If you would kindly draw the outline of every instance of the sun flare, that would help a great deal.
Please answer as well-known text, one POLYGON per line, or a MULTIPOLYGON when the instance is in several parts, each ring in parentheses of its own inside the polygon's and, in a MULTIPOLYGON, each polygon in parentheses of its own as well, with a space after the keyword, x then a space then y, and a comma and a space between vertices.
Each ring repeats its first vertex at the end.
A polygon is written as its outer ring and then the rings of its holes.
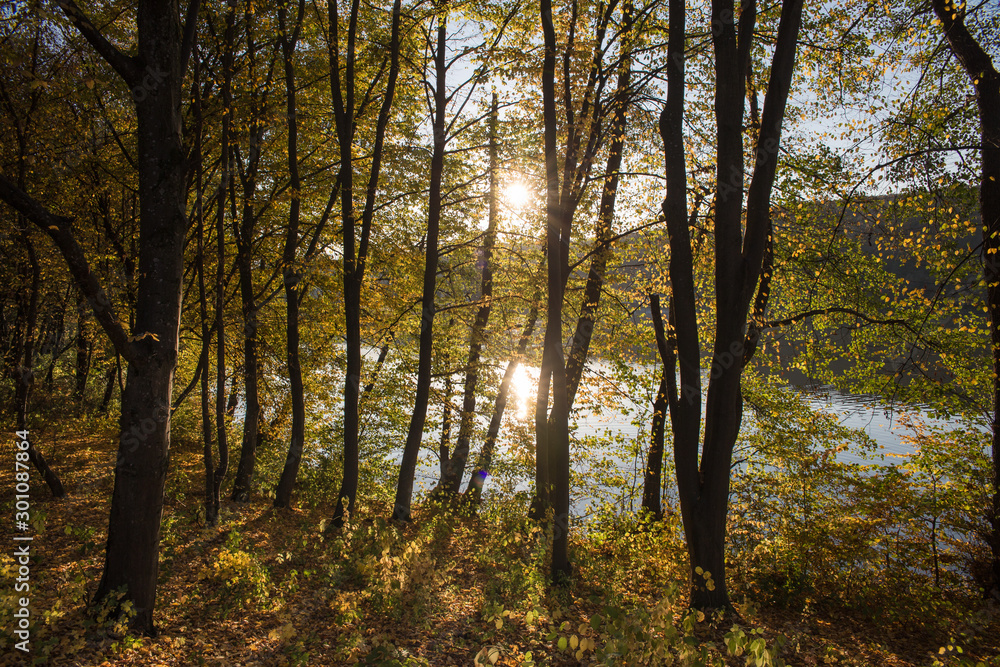
POLYGON ((523 183, 516 181, 505 186, 504 199, 509 207, 515 209, 519 209, 523 207, 528 203, 530 196, 528 189, 523 183))
POLYGON ((519 365, 516 369, 511 381, 511 391, 518 407, 517 414, 520 419, 524 419, 527 417, 529 410, 534 404, 537 380, 530 375, 523 365, 519 365))

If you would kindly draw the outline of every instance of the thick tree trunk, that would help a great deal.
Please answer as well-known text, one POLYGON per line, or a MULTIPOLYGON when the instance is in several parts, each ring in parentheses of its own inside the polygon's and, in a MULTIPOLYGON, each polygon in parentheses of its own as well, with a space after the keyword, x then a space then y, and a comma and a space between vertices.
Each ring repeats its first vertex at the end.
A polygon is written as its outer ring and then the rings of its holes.
POLYGON ((993 485, 992 507, 987 511, 992 530, 990 537, 993 579, 991 595, 1000 601, 1000 76, 990 56, 970 33, 964 22, 965 10, 957 8, 946 0, 933 0, 933 8, 944 30, 952 51, 972 80, 976 93, 981 126, 982 148, 982 175, 979 194, 980 211, 982 220, 984 276, 987 288, 987 304, 990 320, 992 351, 993 389, 992 439, 993 485))
POLYGON ((170 400, 177 354, 184 239, 187 224, 184 214, 185 185, 180 112, 180 84, 182 77, 177 39, 179 32, 177 3, 141 2, 138 14, 140 52, 146 61, 165 71, 165 80, 137 102, 140 191, 140 248, 135 352, 129 364, 121 409, 121 439, 111 507, 104 572, 94 600, 100 600, 120 589, 135 606, 134 627, 154 634, 153 615, 157 580, 161 514, 170 440, 170 400))
POLYGON ((283 59, 286 89, 287 130, 288 134, 287 150, 289 182, 292 193, 282 263, 286 305, 286 339, 287 363, 292 409, 292 421, 289 447, 284 466, 275 494, 274 507, 289 507, 304 447, 305 411, 304 391, 299 354, 299 304, 298 285, 301 279, 301 274, 296 264, 296 252, 299 241, 298 235, 301 184, 298 166, 296 100, 294 55, 304 12, 304 0, 299 0, 296 19, 290 36, 286 27, 286 9, 284 5, 279 8, 280 41, 283 59))
POLYGON ((424 273, 422 295, 422 308, 415 401, 401 462, 392 518, 401 521, 409 521, 415 472, 425 423, 430 391, 433 344, 433 324, 438 263, 438 245, 442 200, 441 190, 446 140, 446 104, 447 100, 446 79, 446 15, 443 0, 439 5, 437 43, 435 52, 436 80, 434 87, 433 149, 431 163, 424 273))
POLYGON ((743 112, 746 74, 749 63, 757 9, 753 0, 741 8, 737 35, 732 0, 715 0, 712 5, 716 79, 717 161, 715 213, 716 334, 708 392, 704 439, 699 463, 700 364, 691 251, 686 216, 686 172, 683 143, 684 47, 684 1, 671 0, 668 51, 668 97, 659 125, 665 144, 667 195, 662 208, 667 219, 671 248, 670 276, 672 285, 681 388, 668 397, 674 434, 675 463, 682 514, 691 567, 691 605, 700 608, 729 607, 724 565, 725 536, 732 453, 742 420, 741 379, 745 349, 747 314, 760 274, 769 232, 770 193, 775 175, 783 115, 792 76, 802 0, 784 1, 761 124, 752 181, 748 190, 745 234, 743 230, 743 112))

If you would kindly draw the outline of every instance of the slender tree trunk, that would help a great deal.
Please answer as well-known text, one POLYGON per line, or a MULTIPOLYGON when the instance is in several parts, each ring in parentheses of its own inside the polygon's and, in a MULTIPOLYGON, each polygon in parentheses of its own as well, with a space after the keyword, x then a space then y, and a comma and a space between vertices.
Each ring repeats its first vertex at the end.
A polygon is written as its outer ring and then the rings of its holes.
MULTIPOLYGON (((251 262, 250 240, 237 232, 237 249, 237 257, 243 321, 243 370, 245 409, 241 450, 231 497, 233 501, 244 502, 249 501, 255 466, 259 421, 261 412, 258 395, 257 335, 258 325, 251 262)), ((245 192, 246 199, 243 215, 245 221, 254 215, 249 203, 252 191, 245 192)))
POLYGON ((451 375, 445 377, 445 388, 442 412, 442 419, 441 434, 439 443, 440 475, 444 476, 449 465, 450 461, 450 442, 452 427, 452 413, 453 381, 451 375))
MULTIPOLYGON (((630 97, 629 91, 631 75, 630 61, 626 58, 619 76, 616 98, 610 115, 613 119, 609 132, 612 139, 610 144, 605 178, 595 232, 595 245, 584 293, 580 314, 572 340, 571 348, 567 361, 568 407, 572 409, 585 366, 592 337, 608 262, 611 255, 611 239, 616 197, 626 133, 626 119, 630 97)), ((626 3, 622 31, 626 35, 631 31, 633 16, 631 3, 626 3)))
POLYGON ((553 508, 552 578, 557 581, 570 575, 568 555, 569 509, 569 472, 568 387, 562 347, 562 305, 568 270, 568 254, 571 226, 571 215, 560 199, 556 138, 557 126, 555 107, 555 67, 556 41, 550 0, 541 0, 541 17, 545 46, 542 75, 544 137, 547 191, 547 245, 548 277, 547 318, 539 386, 539 398, 536 404, 537 438, 538 442, 536 458, 548 462, 536 483, 541 509, 553 508), (543 381, 547 390, 551 381, 552 408, 545 421, 545 398, 542 394, 543 381))
POLYGON ((69 346, 64 346, 65 322, 66 312, 69 307, 69 301, 74 289, 72 285, 69 285, 67 293, 58 306, 55 321, 46 327, 48 331, 45 336, 40 337, 43 349, 42 353, 50 352, 52 356, 45 374, 45 392, 50 395, 53 389, 54 375, 54 369, 58 361, 69 346))
POLYGON ((424 274, 422 296, 422 309, 416 395, 407 437, 404 447, 392 516, 394 520, 409 521, 415 471, 422 439, 430 393, 433 334, 433 324, 438 263, 438 244, 442 199, 441 190, 446 140, 446 103, 447 99, 446 80, 446 0, 442 0, 437 5, 440 11, 438 18, 437 43, 435 51, 436 77, 434 88, 435 111, 433 121, 433 147, 431 164, 424 274))
MULTIPOLYGON (((28 419, 31 394, 34 382, 35 338, 38 316, 38 305, 41 282, 41 267, 29 233, 29 219, 23 211, 17 211, 16 218, 18 235, 25 252, 26 260, 19 257, 16 263, 19 276, 19 288, 17 296, 17 315, 15 325, 13 352, 14 361, 13 376, 15 388, 14 403, 16 418, 16 430, 28 434, 23 439, 28 442, 28 457, 38 470, 55 498, 64 497, 65 491, 60 480, 51 468, 28 430, 28 419)), ((31 119, 29 113, 27 118, 15 128, 18 145, 17 187, 23 191, 26 187, 28 171, 27 157, 27 126, 31 119)))
POLYGON ((75 380, 73 397, 76 402, 82 406, 85 396, 86 386, 90 365, 91 342, 88 337, 87 317, 89 309, 86 298, 80 293, 77 303, 77 328, 75 342, 75 380))
POLYGON ((464 474, 474 424, 476 404, 476 389, 479 377, 481 351, 485 341, 485 330, 489 320, 492 304, 492 256, 495 243, 497 223, 499 218, 498 195, 498 138, 497 134, 498 116, 498 95, 494 92, 491 104, 489 158, 490 162, 488 226, 484 236, 481 259, 481 304, 477 311, 471 332, 460 421, 459 432, 454 451, 447 466, 443 468, 437 491, 452 496, 457 494, 464 474))
POLYGON ((477 506, 481 499, 483 485, 490 471, 496 442, 508 400, 510 386, 517 368, 523 359, 539 313, 540 291, 536 292, 526 323, 519 339, 516 354, 508 363, 500 385, 483 446, 477 458, 473 472, 464 495, 470 499, 477 506))
MULTIPOLYGON (((221 131, 220 162, 221 177, 216 212, 216 265, 215 290, 216 362, 216 384, 215 411, 216 439, 218 443, 219 461, 213 475, 212 502, 212 514, 206 516, 206 523, 214 526, 217 522, 221 499, 221 491, 229 466, 229 455, 227 425, 227 418, 231 413, 226 403, 225 310, 226 283, 225 278, 226 255, 225 250, 225 214, 227 198, 231 190, 231 154, 232 82, 234 58, 235 22, 235 7, 231 4, 225 19, 222 65, 223 71, 222 96, 224 112, 221 131)), ((236 397, 234 377, 234 387, 230 395, 230 401, 236 397)))
MULTIPOLYGON (((240 173, 242 184, 242 202, 241 221, 233 220, 234 235, 237 247, 237 261, 243 321, 243 370, 245 409, 241 449, 231 499, 238 502, 246 502, 250 500, 255 469, 261 411, 259 396, 258 336, 259 332, 258 312, 252 270, 256 214, 254 205, 265 125, 264 119, 265 105, 259 94, 255 92, 251 94, 247 165, 240 173)), ((257 77, 255 57, 256 47, 251 26, 255 21, 251 4, 246 4, 245 19, 249 58, 249 74, 252 81, 257 77)))
POLYGON ((106 413, 113 395, 116 384, 116 377, 119 371, 117 358, 113 365, 109 365, 105 379, 105 386, 101 401, 98 410, 101 413, 106 413))
POLYGON ((218 513, 218 503, 215 495, 213 437, 209 390, 209 371, 211 343, 211 326, 209 322, 205 276, 205 227, 203 197, 203 165, 202 144, 203 122, 201 88, 200 54, 196 54, 193 69, 194 78, 192 92, 195 120, 195 131, 193 155, 195 171, 196 223, 196 266, 201 339, 202 343, 199 364, 201 371, 198 375, 202 430, 205 495, 204 500, 206 523, 213 526, 218 513))
POLYGON ((359 407, 361 368, 361 339, 360 335, 361 295, 381 165, 385 134, 393 101, 399 65, 401 1, 395 0, 392 9, 392 33, 389 57, 390 63, 386 89, 378 117, 364 208, 362 213, 360 242, 356 243, 356 216, 354 206, 353 143, 355 123, 355 58, 359 0, 352 0, 347 39, 347 51, 342 78, 337 2, 328 3, 330 30, 330 58, 331 88, 341 162, 338 183, 341 188, 341 205, 343 225, 343 281, 345 310, 346 372, 344 394, 344 465, 341 487, 332 522, 334 526, 342 526, 346 517, 354 514, 359 476, 359 407))
POLYGON ((286 8, 283 4, 279 9, 280 42, 284 64, 288 142, 287 147, 289 182, 292 192, 286 236, 282 259, 286 306, 287 362, 292 410, 292 423, 289 447, 285 463, 276 491, 274 507, 289 507, 304 447, 305 411, 304 391, 299 354, 299 329, 298 325, 299 307, 298 285, 301 280, 301 274, 296 263, 296 252, 299 241, 298 235, 301 184, 298 166, 296 100, 294 55, 304 12, 304 0, 299 0, 296 19, 290 36, 286 27, 286 8))
POLYGON ((663 516, 661 501, 662 478, 661 474, 665 435, 665 426, 669 404, 669 396, 676 395, 676 357, 663 325, 658 294, 650 294, 650 302, 656 342, 662 366, 661 379, 655 400, 651 431, 651 438, 644 478, 642 505, 644 511, 650 513, 658 520, 663 516))
POLYGON ((987 288, 987 305, 991 326, 993 385, 993 412, 991 422, 992 433, 993 491, 992 506, 988 512, 992 530, 990 537, 993 579, 991 595, 1000 601, 1000 374, 1000 274, 1000 76, 990 56, 970 33, 964 22, 965 8, 958 8, 947 0, 933 0, 933 8, 942 26, 952 51, 972 80, 976 93, 981 127, 982 147, 981 152, 982 174, 979 192, 979 199, 982 222, 984 275, 987 288))

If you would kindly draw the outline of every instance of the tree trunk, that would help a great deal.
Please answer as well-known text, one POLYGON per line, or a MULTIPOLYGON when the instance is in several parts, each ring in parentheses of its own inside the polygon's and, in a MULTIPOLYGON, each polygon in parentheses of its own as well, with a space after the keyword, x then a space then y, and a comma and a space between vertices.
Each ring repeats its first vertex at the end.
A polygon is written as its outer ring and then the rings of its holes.
POLYGON ((296 19, 290 36, 286 28, 286 8, 283 4, 279 9, 280 42, 283 59, 286 89, 286 105, 288 139, 287 150, 289 182, 292 193, 282 263, 286 305, 287 363, 292 409, 292 423, 289 447, 284 466, 275 494, 274 506, 279 508, 289 506, 303 451, 305 422, 304 390, 299 355, 299 304, 298 285, 301 280, 301 273, 296 264, 296 252, 299 241, 298 236, 301 185, 298 166, 296 104, 294 55, 304 12, 304 0, 299 0, 296 19))
POLYGON ((674 434, 675 461, 682 516, 690 559, 691 605, 704 609, 729 607, 724 565, 725 536, 732 453, 742 420, 741 382, 749 307, 760 275, 769 231, 770 193, 775 176, 783 115, 792 76, 802 0, 784 0, 749 192, 743 233, 743 205, 744 163, 742 131, 746 73, 749 65, 757 5, 752 1, 741 8, 737 35, 732 0, 715 0, 712 5, 716 82, 717 158, 715 220, 716 335, 708 390, 704 440, 699 463, 700 362, 689 231, 686 216, 686 172, 683 141, 684 49, 684 1, 671 0, 668 51, 668 96, 659 124, 665 147, 667 194, 663 207, 669 230, 671 250, 670 273, 681 375, 681 389, 668 397, 674 434))
MULTIPOLYGON (((19 210, 16 214, 18 236, 27 258, 18 257, 16 263, 19 281, 16 297, 17 311, 11 358, 7 360, 12 363, 11 373, 14 381, 14 409, 16 417, 16 430, 27 434, 23 439, 28 443, 28 457, 42 475, 54 498, 65 496, 65 491, 57 475, 50 467, 28 431, 28 421, 31 393, 34 383, 35 339, 38 316, 38 305, 41 282, 41 267, 29 233, 29 220, 25 212, 19 210)), ((27 155, 27 126, 31 119, 30 114, 15 129, 18 147, 17 186, 21 191, 25 190, 28 172, 27 155)))
MULTIPOLYGON (((237 258, 243 321, 243 374, 245 414, 243 420, 243 434, 239 460, 231 500, 239 502, 249 501, 255 467, 259 418, 261 413, 258 394, 257 332, 258 324, 252 273, 250 239, 237 231, 237 258)), ((251 206, 253 188, 244 191, 245 200, 243 214, 244 221, 252 220, 254 213, 251 206)), ((246 232, 252 232, 245 221, 244 226, 246 232)))
POLYGON ((132 88, 137 107, 140 210, 139 274, 134 337, 121 409, 121 439, 112 498, 104 572, 95 596, 95 602, 121 589, 135 607, 134 627, 152 635, 157 578, 161 515, 170 439, 170 400, 177 357, 186 220, 184 213, 185 189, 184 153, 181 135, 181 88, 183 76, 178 3, 141 0, 138 8, 139 54, 148 67, 132 88))
POLYGON ((492 306, 492 256, 495 243, 497 223, 499 218, 497 173, 498 169, 498 139, 497 135, 498 113, 498 95, 494 92, 491 103, 489 158, 490 171, 489 182, 489 208, 488 225, 484 237, 481 259, 481 304, 477 311, 471 332, 460 421, 459 432, 454 451, 447 466, 443 468, 437 491, 452 496, 458 493, 465 469, 474 423, 476 403, 476 389, 479 377, 481 351, 485 341, 485 330, 488 323, 492 306))
POLYGON ((215 494, 214 473, 213 432, 211 417, 209 389, 209 372, 211 341, 211 326, 209 322, 205 273, 205 227, 203 197, 203 163, 202 144, 203 122, 201 90, 201 63, 199 53, 194 60, 192 92, 195 120, 193 157, 196 174, 195 178, 196 250, 196 266, 201 342, 199 365, 202 371, 198 374, 203 446, 204 482, 205 495, 204 500, 206 525, 214 525, 218 512, 218 502, 215 494))
POLYGON ((184 153, 181 136, 181 81, 199 3, 191 2, 183 43, 177 3, 141 0, 137 9, 138 58, 127 57, 103 38, 72 1, 59 4, 71 21, 131 87, 136 105, 140 212, 139 280, 134 333, 130 336, 120 324, 113 307, 72 234, 69 219, 49 214, 40 204, 0 177, 0 195, 47 233, 59 247, 77 283, 92 303, 94 314, 121 355, 129 362, 128 378, 122 398, 121 436, 109 522, 104 571, 94 601, 120 590, 136 611, 132 623, 137 630, 152 634, 158 563, 158 548, 164 483, 168 462, 171 388, 177 358, 184 241, 186 226, 184 211, 185 194, 184 153))
POLYGON ((361 368, 361 339, 360 334, 361 294, 368 251, 386 129, 392 105, 399 68, 401 0, 394 0, 389 70, 385 93, 377 122, 364 209, 362 214, 360 243, 356 243, 356 218, 354 206, 353 145, 355 122, 355 55, 359 0, 352 0, 342 87, 337 2, 328 3, 330 30, 330 72, 331 88, 341 162, 338 183, 341 188, 341 203, 343 226, 343 282, 345 309, 346 371, 344 394, 344 466, 341 487, 331 524, 340 528, 346 518, 354 514, 359 475, 359 407, 361 368))
POLYGON ((433 324, 438 263, 438 245, 442 200, 441 190, 446 140, 446 120, 445 116, 447 96, 446 83, 446 14, 444 10, 446 2, 442 0, 439 6, 436 54, 436 79, 434 90, 435 109, 433 121, 433 147, 431 164, 424 274, 422 296, 422 307, 415 403, 403 452, 392 516, 395 520, 410 521, 410 510, 415 472, 425 423, 430 391, 433 335, 433 324))
POLYGON ((439 443, 440 475, 444 476, 449 465, 451 458, 449 455, 450 449, 450 442, 453 418, 452 413, 453 382, 452 377, 449 375, 445 377, 445 388, 442 412, 442 419, 441 434, 439 443))
POLYGON ((990 56, 970 33, 964 22, 965 10, 956 8, 946 0, 933 0, 933 8, 942 26, 952 51, 970 77, 976 90, 982 141, 982 174, 979 193, 980 210, 982 219, 984 276, 987 287, 987 308, 989 312, 992 348, 993 392, 992 436, 993 490, 992 507, 987 511, 992 530, 990 537, 993 579, 990 594, 1000 601, 1000 76, 990 56))
POLYGON ((569 472, 568 387, 562 347, 562 306, 566 280, 568 276, 568 254, 571 226, 571 215, 560 199, 556 138, 557 126, 555 107, 555 67, 556 41, 550 0, 541 0, 541 17, 545 46, 542 75, 544 137, 547 191, 547 245, 548 277, 547 318, 539 386, 539 397, 536 403, 536 438, 538 442, 536 459, 546 461, 538 468, 540 473, 535 489, 539 496, 539 510, 547 510, 550 504, 553 511, 553 536, 551 574, 555 581, 570 576, 568 555, 569 501, 569 472), (544 420, 548 391, 542 392, 543 381, 547 390, 551 381, 552 407, 544 420))
MULTIPOLYGON (((216 438, 218 443, 219 461, 213 476, 212 501, 213 514, 205 518, 209 525, 216 525, 221 501, 221 491, 229 466, 227 419, 231 414, 226 397, 225 316, 225 297, 226 291, 225 268, 226 264, 225 243, 225 214, 227 198, 231 190, 231 162, 232 82, 234 57, 235 23, 235 6, 231 4, 225 20, 222 66, 223 70, 222 97, 224 112, 222 120, 220 155, 220 183, 216 213, 216 238, 215 314, 216 337, 216 383, 215 412, 216 438)), ((229 398, 230 402, 236 397, 235 384, 229 398)), ((235 402, 231 408, 235 411, 235 402)))
POLYGON ((669 395, 676 395, 676 357, 664 329, 658 294, 650 294, 650 303, 657 347, 662 366, 660 383, 654 403, 654 412, 652 421, 650 446, 644 475, 642 509, 659 520, 663 514, 661 499, 662 478, 661 474, 665 435, 665 426, 669 404, 669 395))
POLYGON ((475 468, 464 495, 471 498, 473 504, 478 505, 481 499, 483 485, 489 473, 497 439, 508 399, 510 387, 515 371, 523 359, 539 313, 540 291, 536 291, 524 329, 520 337, 515 355, 508 363, 500 385, 484 443, 475 464, 475 468))
POLYGON ((90 365, 91 342, 88 337, 87 316, 89 310, 85 297, 80 293, 77 303, 77 328, 75 342, 75 380, 73 398, 79 405, 83 405, 90 365))
MULTIPOLYGON (((608 262, 611 255, 611 239, 616 197, 626 133, 626 117, 630 100, 629 93, 631 73, 630 61, 626 57, 619 75, 616 97, 610 113, 613 120, 608 132, 612 138, 610 146, 606 172, 595 232, 595 244, 580 312, 567 361, 568 407, 572 409, 585 366, 592 337, 608 262)), ((631 5, 627 5, 624 16, 623 33, 628 34, 632 27, 632 16, 631 5)))
POLYGON ((105 386, 101 401, 98 410, 101 413, 106 413, 113 395, 116 384, 116 378, 119 371, 117 357, 115 363, 109 366, 105 378, 105 386))
MULTIPOLYGON (((32 364, 34 353, 34 338, 37 319, 39 290, 41 281, 40 266, 33 246, 28 235, 26 221, 19 215, 22 221, 21 230, 21 238, 28 256, 27 271, 22 271, 25 267, 23 262, 19 262, 22 272, 22 284, 28 278, 28 297, 23 317, 17 318, 23 325, 23 333, 18 334, 21 344, 20 364, 15 373, 15 388, 16 430, 28 432, 28 421, 30 397, 34 379, 32 364)), ((25 439, 28 443, 28 457, 38 470, 56 499, 65 496, 65 490, 57 474, 51 469, 42 453, 37 447, 35 438, 29 436, 25 439)))
MULTIPOLYGON (((261 408, 259 400, 258 329, 258 306, 255 293, 252 268, 256 215, 254 208, 265 124, 265 104, 255 92, 251 97, 248 141, 249 145, 245 171, 240 172, 243 202, 240 221, 233 220, 234 235, 237 247, 237 261, 243 321, 243 370, 245 409, 241 449, 231 499, 238 502, 246 502, 250 500, 255 469, 261 408)), ((251 27, 255 22, 252 7, 248 4, 245 9, 249 75, 253 80, 257 75, 255 58, 256 48, 251 27)))

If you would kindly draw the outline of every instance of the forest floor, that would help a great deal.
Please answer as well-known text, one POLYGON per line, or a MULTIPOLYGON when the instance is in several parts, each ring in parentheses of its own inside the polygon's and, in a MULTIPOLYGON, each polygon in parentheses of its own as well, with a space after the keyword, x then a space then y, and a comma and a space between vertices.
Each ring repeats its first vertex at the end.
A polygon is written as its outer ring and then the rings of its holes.
MULTIPOLYGON (((112 484, 114 430, 77 429, 62 424, 34 433, 70 495, 54 501, 33 469, 31 489, 33 536, 30 581, 31 637, 29 654, 14 650, 11 636, 15 567, 9 556, 0 556, 5 638, 0 664, 269 666, 274 665, 589 665, 606 655, 605 664, 669 664, 656 661, 658 642, 676 651, 686 638, 732 666, 747 664, 747 655, 722 657, 731 624, 685 617, 683 593, 675 592, 686 566, 678 539, 650 533, 596 534, 573 541, 574 579, 568 586, 549 593, 544 574, 544 545, 513 507, 463 517, 431 507, 417 508, 414 523, 398 527, 374 517, 342 531, 322 530, 332 508, 322 505, 275 511, 268 497, 241 504, 225 502, 218 527, 205 527, 202 519, 201 449, 193 442, 175 442, 163 516, 156 638, 135 637, 85 608, 100 576, 112 484)), ((893 614, 865 613, 831 601, 807 602, 771 608, 746 602, 736 604, 747 637, 765 642, 743 645, 754 656, 781 643, 779 657, 790 665, 910 665, 1000 663, 1000 609, 978 602, 951 617, 939 611, 932 620, 898 610, 893 614)), ((13 466, 4 464, 0 478, 2 506, 13 511, 13 466)), ((3 461, 13 462, 12 436, 2 441, 3 461)), ((386 516, 386 508, 366 507, 359 514, 368 517, 386 516)), ((766 655, 752 664, 768 664, 766 655)))

